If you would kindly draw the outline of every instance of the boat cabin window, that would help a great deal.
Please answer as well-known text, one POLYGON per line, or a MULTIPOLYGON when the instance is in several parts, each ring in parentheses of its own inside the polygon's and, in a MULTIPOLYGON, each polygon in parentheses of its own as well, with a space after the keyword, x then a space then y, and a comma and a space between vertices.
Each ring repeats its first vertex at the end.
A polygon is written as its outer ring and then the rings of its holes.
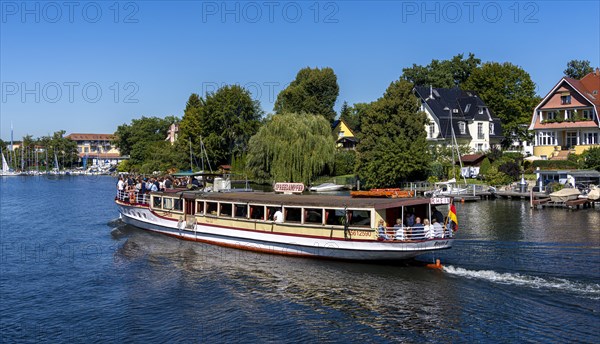
POLYGON ((253 219, 261 220, 265 220, 264 215, 264 206, 252 205, 250 205, 250 218, 253 219))
POLYGON ((231 217, 232 215, 232 204, 228 203, 220 203, 220 208, 219 215, 222 216, 227 217, 231 217))
POLYGON ((331 225, 344 225, 345 210, 341 209, 325 209, 325 216, 326 224, 331 225))
POLYGON ((305 208, 304 221, 305 223, 314 224, 323 224, 323 213, 322 209, 318 208, 305 208))
POLYGON ((153 196, 153 208, 162 208, 162 199, 161 197, 153 196))
POLYGON ((163 197, 163 209, 166 210, 172 210, 173 208, 173 200, 174 199, 165 197, 164 199, 163 197))
POLYGON ((174 199, 174 203, 173 210, 178 211, 183 211, 183 199, 174 199))
POLYGON ((235 204, 234 207, 235 207, 234 212, 234 217, 239 218, 247 218, 247 205, 245 204, 235 204))
POLYGON ((301 208, 297 208, 285 207, 284 216, 284 221, 287 222, 295 222, 300 223, 301 221, 301 216, 302 210, 301 208))
POLYGON ((372 227, 370 226, 371 220, 371 211, 365 210, 348 210, 349 225, 357 227, 357 226, 372 227))
POLYGON ((218 205, 218 203, 216 202, 206 202, 206 214, 215 215, 217 215, 218 205))
POLYGON ((274 220, 273 217, 276 211, 280 209, 280 207, 276 207, 268 206, 267 209, 267 219, 270 220, 274 220))
POLYGON ((203 214, 204 212, 204 201, 197 201, 196 208, 196 214, 203 214))

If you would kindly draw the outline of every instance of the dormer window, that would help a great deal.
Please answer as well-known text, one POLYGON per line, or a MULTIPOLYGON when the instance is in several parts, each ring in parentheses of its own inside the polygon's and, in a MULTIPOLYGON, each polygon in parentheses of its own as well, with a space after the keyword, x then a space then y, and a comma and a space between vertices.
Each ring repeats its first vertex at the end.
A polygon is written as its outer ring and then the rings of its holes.
POLYGON ((571 95, 561 95, 561 105, 571 104, 571 95))
POLYGON ((465 122, 460 122, 458 123, 459 129, 460 134, 465 134, 466 132, 466 126, 465 122))
POLYGON ((495 130, 494 123, 490 123, 489 125, 490 131, 490 135, 495 135, 495 130))
POLYGON ((483 114, 484 112, 484 108, 482 107, 480 107, 478 111, 479 114, 483 114))

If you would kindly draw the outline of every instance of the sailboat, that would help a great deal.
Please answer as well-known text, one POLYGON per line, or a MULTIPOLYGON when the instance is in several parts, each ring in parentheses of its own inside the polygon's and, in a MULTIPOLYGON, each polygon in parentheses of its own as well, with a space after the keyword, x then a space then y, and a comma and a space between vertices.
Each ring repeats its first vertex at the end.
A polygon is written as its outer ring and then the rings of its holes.
POLYGON ((9 167, 3 152, 1 153, 2 157, 2 170, 0 171, 0 175, 3 176, 15 176, 20 175, 16 172, 12 171, 9 167))

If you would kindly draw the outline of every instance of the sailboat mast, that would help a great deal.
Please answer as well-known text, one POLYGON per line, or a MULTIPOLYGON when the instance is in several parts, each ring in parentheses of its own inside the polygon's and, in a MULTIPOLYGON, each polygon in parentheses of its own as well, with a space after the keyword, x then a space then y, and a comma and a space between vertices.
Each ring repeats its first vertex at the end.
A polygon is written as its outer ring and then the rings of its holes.
MULTIPOLYGON (((452 109, 449 109, 449 113, 451 130, 452 140, 451 144, 453 147, 456 141, 453 123, 452 116, 452 109)), ((452 164, 453 178, 455 178, 455 164, 454 147, 451 149, 452 153, 452 164)))
POLYGON ((189 141, 190 158, 190 171, 193 172, 193 163, 192 148, 192 144, 190 139, 189 141))

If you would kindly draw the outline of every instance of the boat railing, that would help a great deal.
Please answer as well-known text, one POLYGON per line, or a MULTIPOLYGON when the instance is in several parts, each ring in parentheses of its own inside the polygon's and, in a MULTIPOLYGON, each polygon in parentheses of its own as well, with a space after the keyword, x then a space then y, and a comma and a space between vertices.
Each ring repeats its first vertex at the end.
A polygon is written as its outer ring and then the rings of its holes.
POLYGON ((128 202, 132 204, 149 204, 150 196, 149 194, 135 191, 129 191, 119 190, 118 189, 116 198, 121 201, 124 202, 128 202))
POLYGON ((379 228, 379 239, 394 241, 423 241, 435 239, 443 239, 452 238, 453 232, 451 228, 447 227, 448 228, 442 227, 437 229, 432 226, 412 227, 402 226, 404 227, 385 227, 383 233, 379 228))

